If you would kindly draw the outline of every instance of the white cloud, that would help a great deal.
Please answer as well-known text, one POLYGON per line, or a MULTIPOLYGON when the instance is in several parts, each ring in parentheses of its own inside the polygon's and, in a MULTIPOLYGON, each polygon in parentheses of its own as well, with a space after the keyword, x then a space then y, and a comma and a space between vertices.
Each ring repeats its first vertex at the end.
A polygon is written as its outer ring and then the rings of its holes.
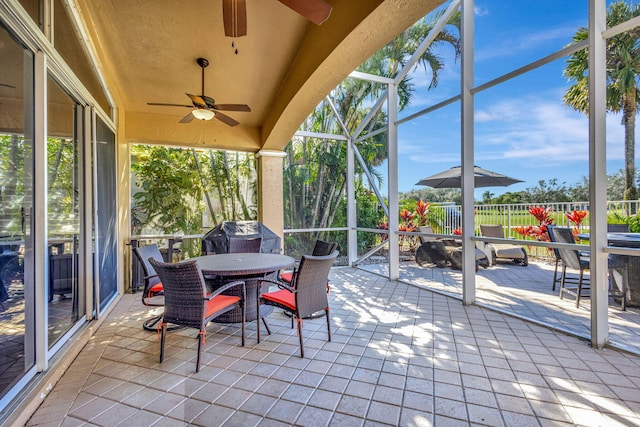
POLYGON ((485 6, 478 5, 477 2, 474 6, 474 14, 477 16, 484 16, 489 14, 488 8, 485 6))
MULTIPOLYGON (((480 160, 498 160, 521 161, 524 168, 532 167, 532 160, 540 166, 548 166, 565 164, 572 162, 587 162, 589 153, 588 124, 587 117, 561 104, 546 99, 532 96, 527 98, 507 99, 493 103, 489 108, 476 110, 475 143, 475 159, 480 160)), ((454 119, 453 123, 438 123, 446 130, 438 129, 432 127, 411 138, 402 138, 399 142, 399 153, 414 162, 423 164, 440 163, 459 163, 459 122, 454 119)), ((620 122, 620 115, 609 114, 607 118, 607 160, 624 159, 624 129, 620 122)), ((637 139, 640 140, 640 129, 637 129, 637 139)))

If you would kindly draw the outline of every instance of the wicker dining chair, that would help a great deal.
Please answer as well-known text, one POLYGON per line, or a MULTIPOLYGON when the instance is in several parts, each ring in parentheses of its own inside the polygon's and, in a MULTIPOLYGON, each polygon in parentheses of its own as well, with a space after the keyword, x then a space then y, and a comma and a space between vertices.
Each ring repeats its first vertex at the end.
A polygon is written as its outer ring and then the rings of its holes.
POLYGON ((301 357, 304 357, 302 326, 302 319, 308 317, 321 310, 325 311, 327 325, 328 341, 331 341, 331 331, 327 287, 328 275, 333 264, 338 255, 338 250, 329 255, 321 256, 303 255, 299 268, 294 276, 294 280, 291 285, 281 282, 264 279, 259 282, 259 286, 266 282, 277 285, 281 290, 258 294, 257 339, 260 343, 260 323, 259 308, 261 304, 269 305, 282 309, 297 320, 297 333, 299 337, 301 357))
POLYGON ((253 238, 234 237, 230 236, 228 240, 228 253, 259 253, 261 248, 262 237, 260 236, 253 238))
MULTIPOLYGON (((313 256, 324 256, 332 254, 336 250, 338 246, 337 242, 328 242, 318 239, 317 239, 314 246, 312 253, 313 256)), ((280 272, 279 279, 284 282, 290 284, 292 280, 295 273, 295 269, 293 270, 288 270, 280 272)))
POLYGON ((143 269, 144 279, 144 289, 142 295, 142 303, 146 306, 161 306, 165 304, 161 303, 152 303, 151 300, 154 296, 163 295, 163 285, 155 270, 149 261, 150 257, 160 261, 164 260, 157 244, 151 244, 149 245, 133 248, 133 252, 139 261, 143 269))
POLYGON ((242 309, 242 321, 241 344, 245 346, 245 323, 246 313, 245 308, 246 290, 244 281, 234 281, 223 286, 208 295, 203 275, 196 261, 185 261, 178 263, 166 263, 149 259, 151 264, 164 284, 165 304, 160 327, 161 331, 160 362, 163 362, 167 324, 179 325, 185 327, 199 329, 198 342, 198 350, 196 364, 196 373, 199 372, 200 366, 201 351, 206 335, 206 325, 215 318, 237 307, 242 309), (222 295, 222 293, 237 286, 241 289, 240 296, 222 295))

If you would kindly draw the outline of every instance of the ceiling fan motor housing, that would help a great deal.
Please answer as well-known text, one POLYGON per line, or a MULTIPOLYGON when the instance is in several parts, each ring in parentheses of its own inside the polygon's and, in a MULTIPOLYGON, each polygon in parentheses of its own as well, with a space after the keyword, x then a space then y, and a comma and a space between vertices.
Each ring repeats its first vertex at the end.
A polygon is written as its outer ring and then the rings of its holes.
POLYGON ((197 63, 200 67, 205 68, 209 65, 209 63, 208 59, 204 58, 197 58, 197 63))

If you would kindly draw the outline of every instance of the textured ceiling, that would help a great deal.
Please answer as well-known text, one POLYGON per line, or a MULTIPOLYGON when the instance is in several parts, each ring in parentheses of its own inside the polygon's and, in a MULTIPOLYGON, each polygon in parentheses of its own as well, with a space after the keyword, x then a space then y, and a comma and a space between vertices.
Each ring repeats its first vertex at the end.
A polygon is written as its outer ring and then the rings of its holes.
POLYGON ((221 0, 95 0, 77 3, 99 57, 100 65, 119 112, 119 121, 124 121, 126 139, 130 142, 152 142, 185 145, 201 145, 255 151, 265 148, 282 149, 302 121, 319 101, 353 69, 396 35, 442 2, 429 0, 328 0, 334 8, 330 18, 320 26, 314 25, 276 0, 247 0, 248 35, 235 40, 238 53, 231 46, 232 40, 224 36, 221 0), (205 94, 214 98, 217 103, 237 103, 250 105, 252 112, 230 112, 226 113, 241 123, 232 129, 218 120, 185 124, 176 123, 190 110, 179 107, 147 106, 147 102, 190 104, 185 92, 200 94, 201 71, 196 62, 197 57, 209 58, 210 64, 205 73, 205 94))

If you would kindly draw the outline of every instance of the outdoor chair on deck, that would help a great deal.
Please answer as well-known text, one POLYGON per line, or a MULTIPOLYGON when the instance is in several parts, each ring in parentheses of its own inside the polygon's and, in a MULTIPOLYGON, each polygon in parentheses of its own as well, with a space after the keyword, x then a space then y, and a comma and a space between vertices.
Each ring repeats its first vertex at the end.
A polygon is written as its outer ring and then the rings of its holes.
POLYGON ((200 371, 200 364, 201 350, 206 338, 206 327, 208 323, 217 317, 237 307, 242 309, 242 321, 241 344, 245 346, 245 308, 246 290, 244 281, 235 281, 222 286, 214 292, 208 294, 206 288, 203 275, 196 261, 185 261, 178 263, 166 263, 150 259, 150 263, 158 274, 164 286, 165 304, 161 322, 160 363, 164 358, 164 348, 167 328, 167 324, 198 329, 198 350, 196 364, 196 373, 200 371), (220 295, 234 286, 240 288, 240 296, 220 295))
POLYGON ((143 269, 144 279, 144 289, 142 295, 142 303, 146 306, 160 306, 165 305, 162 303, 152 303, 151 298, 163 294, 163 285, 161 281, 153 267, 149 262, 149 258, 153 258, 159 261, 163 260, 162 254, 156 244, 149 245, 133 248, 133 252, 139 261, 143 269))
MULTIPOLYGON (((584 272, 589 269, 589 258, 576 249, 557 248, 556 250, 559 258, 562 263, 562 271, 560 281, 560 297, 562 300, 565 293, 576 296, 576 307, 579 307, 580 300, 583 295, 583 291, 588 291, 590 283, 589 277, 585 277, 584 272), (577 279, 568 275, 567 268, 579 271, 577 279), (574 286, 566 286, 571 283, 574 286)), ((549 226, 547 228, 550 239, 553 242, 559 243, 576 244, 572 229, 568 227, 549 226)))
MULTIPOLYGON (((419 235, 420 245, 416 251, 415 258, 417 265, 424 266, 428 264, 434 264, 443 269, 447 265, 448 257, 444 242, 432 236, 427 236, 419 235)), ((420 233, 435 234, 431 226, 418 226, 420 233)))
POLYGON ((264 283, 274 283, 281 289, 279 290, 258 295, 257 338, 260 343, 260 323, 259 308, 261 304, 269 305, 282 309, 291 315, 297 322, 297 333, 299 337, 301 357, 304 357, 304 353, 302 329, 302 319, 310 316, 319 311, 324 310, 326 315, 328 338, 331 342, 331 333, 327 287, 328 275, 333 264, 338 255, 338 250, 329 255, 321 256, 303 255, 299 268, 291 285, 281 282, 265 279, 260 281, 260 286, 264 283))
MULTIPOLYGON (((581 251, 566 249, 553 249, 556 256, 556 269, 554 272, 554 277, 553 290, 555 290, 555 283, 560 282, 560 296, 563 297, 563 292, 576 296, 576 305, 578 308, 580 299, 583 290, 587 290, 590 282, 589 278, 583 277, 583 271, 589 269, 590 261, 590 255, 588 251, 581 251), (566 266, 580 271, 577 277, 566 273, 566 266), (562 262, 563 266, 561 277, 557 279, 557 270, 558 262, 562 262), (579 265, 576 259, 576 253, 579 260, 579 265), (567 284, 572 284, 572 287, 567 287, 567 284)), ((626 310, 626 306, 629 295, 628 280, 629 282, 628 261, 625 256, 615 255, 609 255, 608 259, 609 295, 615 298, 620 298, 621 306, 622 311, 626 310)), ((548 226, 548 233, 551 241, 561 243, 575 243, 575 238, 572 229, 554 226, 548 226)))
MULTIPOLYGON (((497 259, 509 259, 518 264, 524 266, 528 266, 528 256, 524 247, 518 245, 506 243, 486 243, 486 247, 489 249, 490 261, 491 265, 495 265, 497 259)), ((480 225, 481 235, 485 237, 500 238, 505 238, 502 225, 498 224, 496 225, 480 225)))
MULTIPOLYGON (((336 250, 338 245, 337 242, 327 242, 317 239, 315 243, 311 256, 324 256, 332 254, 336 250)), ((293 270, 287 270, 280 273, 279 280, 280 280, 289 284, 292 282, 293 276, 295 273, 295 269, 293 270)))
POLYGON ((229 237, 228 242, 228 253, 259 253, 261 248, 262 238, 261 236, 253 238, 229 237))

